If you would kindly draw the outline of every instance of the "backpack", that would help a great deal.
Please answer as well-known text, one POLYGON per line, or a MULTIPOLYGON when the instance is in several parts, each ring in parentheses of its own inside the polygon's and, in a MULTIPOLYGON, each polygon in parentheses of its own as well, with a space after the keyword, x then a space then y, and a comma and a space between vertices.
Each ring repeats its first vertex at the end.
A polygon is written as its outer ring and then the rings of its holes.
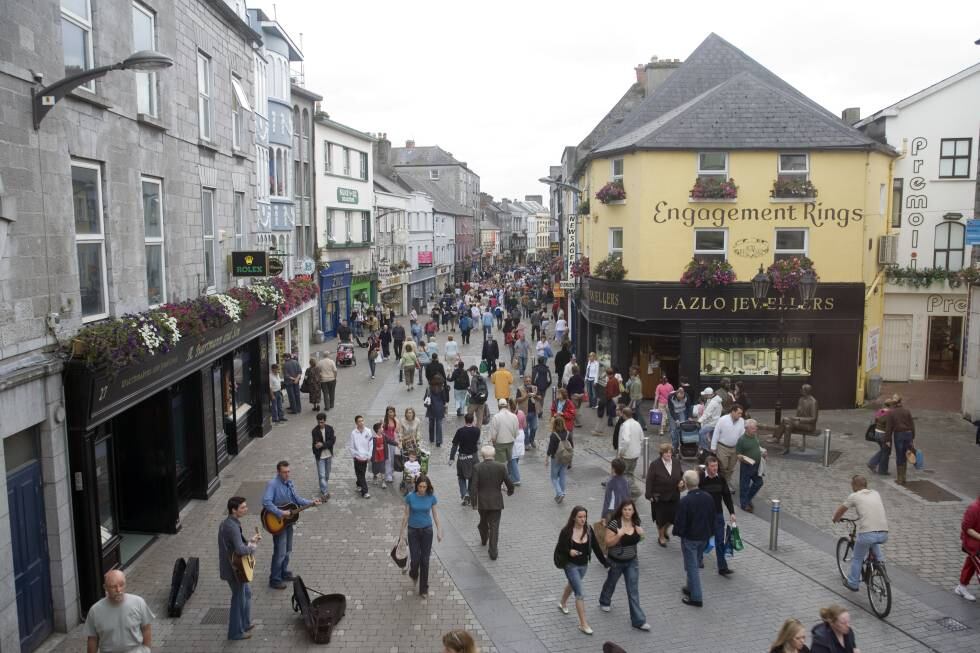
POLYGON ((559 435, 559 441, 555 455, 555 460, 560 464, 566 466, 571 464, 574 451, 571 443, 567 435, 563 438, 559 435))
POLYGON ((474 403, 483 404, 487 401, 488 395, 488 388, 485 379, 481 376, 476 376, 476 392, 473 396, 474 403))

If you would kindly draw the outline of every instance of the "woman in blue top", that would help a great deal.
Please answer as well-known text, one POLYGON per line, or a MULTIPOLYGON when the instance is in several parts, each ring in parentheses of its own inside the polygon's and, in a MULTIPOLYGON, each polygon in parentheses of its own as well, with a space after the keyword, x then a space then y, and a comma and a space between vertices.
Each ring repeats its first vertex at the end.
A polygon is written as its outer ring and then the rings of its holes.
POLYGON ((438 518, 436 508, 437 501, 429 478, 421 474, 415 482, 415 489, 404 497, 406 505, 401 530, 403 536, 406 532, 410 553, 410 578, 419 581, 419 593, 422 598, 428 598, 428 575, 433 533, 432 528, 434 521, 438 540, 442 541, 442 530, 438 518))

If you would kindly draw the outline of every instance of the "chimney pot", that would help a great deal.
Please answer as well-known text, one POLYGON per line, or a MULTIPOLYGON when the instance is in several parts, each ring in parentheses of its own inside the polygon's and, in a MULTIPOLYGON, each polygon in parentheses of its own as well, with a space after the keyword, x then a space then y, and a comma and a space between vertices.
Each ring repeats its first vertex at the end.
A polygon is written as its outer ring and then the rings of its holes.
POLYGON ((850 107, 844 109, 842 112, 841 117, 844 122, 849 125, 853 125, 861 120, 859 107, 850 107))
POLYGON ((405 147, 408 148, 414 148, 415 146, 415 141, 413 140, 406 140, 405 147))

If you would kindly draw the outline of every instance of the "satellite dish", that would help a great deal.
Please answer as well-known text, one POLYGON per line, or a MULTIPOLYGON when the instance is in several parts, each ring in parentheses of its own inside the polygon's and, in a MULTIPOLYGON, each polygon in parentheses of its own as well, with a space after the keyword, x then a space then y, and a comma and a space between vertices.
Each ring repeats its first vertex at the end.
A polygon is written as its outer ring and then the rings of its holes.
POLYGON ((395 245, 401 247, 406 245, 408 241, 408 232, 405 230, 399 230, 394 233, 394 241, 395 245))

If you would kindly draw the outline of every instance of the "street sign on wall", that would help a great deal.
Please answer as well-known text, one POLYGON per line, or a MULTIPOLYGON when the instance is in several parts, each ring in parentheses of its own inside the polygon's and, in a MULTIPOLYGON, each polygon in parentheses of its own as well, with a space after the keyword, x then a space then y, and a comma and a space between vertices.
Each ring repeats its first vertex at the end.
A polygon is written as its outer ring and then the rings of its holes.
POLYGON ((970 219, 966 221, 966 236, 965 245, 980 245, 980 219, 970 219))
POLYGON ((433 262, 433 252, 429 251, 420 251, 418 254, 418 263, 419 267, 431 267, 433 262))
POLYGON ((341 188, 337 187, 337 198, 338 202, 348 204, 358 204, 359 200, 359 195, 356 189, 341 188))

